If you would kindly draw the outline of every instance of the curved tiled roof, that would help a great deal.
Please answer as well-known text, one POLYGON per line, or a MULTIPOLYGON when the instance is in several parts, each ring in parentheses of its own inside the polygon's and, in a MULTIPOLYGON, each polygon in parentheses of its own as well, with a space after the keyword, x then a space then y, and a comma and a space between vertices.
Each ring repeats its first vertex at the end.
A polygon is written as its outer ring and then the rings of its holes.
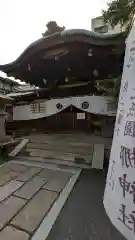
POLYGON ((61 36, 68 35, 75 35, 73 34, 81 35, 79 34, 84 35, 86 35, 90 37, 92 37, 104 39, 111 39, 122 36, 123 34, 124 36, 124 32, 111 34, 102 34, 95 32, 83 29, 70 29, 72 30, 68 29, 70 30, 65 30, 61 32, 61 36))
POLYGON ((29 45, 14 62, 4 65, 0 65, 0 70, 6 73, 10 76, 23 80, 31 84, 37 85, 44 88, 48 87, 53 88, 61 84, 61 81, 63 81, 67 75, 68 67, 71 68, 69 75, 76 75, 78 79, 82 78, 82 74, 86 81, 94 81, 98 77, 102 79, 109 77, 115 76, 120 74, 122 70, 125 46, 125 34, 123 33, 116 34, 110 35, 104 35, 90 31, 82 29, 73 29, 69 30, 65 30, 61 32, 58 32, 48 36, 43 37, 29 45), (48 60, 43 56, 47 56, 48 52, 54 50, 60 49, 64 48, 69 50, 67 54, 59 56, 57 60, 55 58, 59 53, 50 55, 52 60, 48 60), (98 76, 93 74, 94 69, 96 69, 98 76), (90 49, 92 52, 91 56, 88 54, 90 49), (44 78, 47 79, 47 83, 43 82, 44 78), (60 61, 53 61, 58 60, 60 61))
POLYGON ((65 30, 61 32, 56 33, 48 36, 43 37, 29 45, 16 60, 8 64, 2 65, 0 65, 0 70, 6 72, 6 73, 11 72, 14 67, 17 67, 18 63, 24 60, 30 56, 34 53, 40 50, 44 49, 44 50, 51 47, 65 43, 71 42, 73 41, 88 42, 89 44, 101 46, 116 45, 122 41, 124 44, 125 38, 125 34, 123 33, 107 35, 105 35, 90 31, 82 29, 73 29, 69 30, 65 30))

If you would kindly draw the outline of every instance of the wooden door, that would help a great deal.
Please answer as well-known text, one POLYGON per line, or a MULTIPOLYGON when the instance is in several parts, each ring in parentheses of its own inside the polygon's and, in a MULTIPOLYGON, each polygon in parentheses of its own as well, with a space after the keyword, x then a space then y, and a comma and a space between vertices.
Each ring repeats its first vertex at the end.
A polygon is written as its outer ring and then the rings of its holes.
POLYGON ((56 116, 56 126, 58 130, 63 130, 67 131, 75 129, 74 128, 74 114, 71 112, 63 112, 57 115, 56 116))

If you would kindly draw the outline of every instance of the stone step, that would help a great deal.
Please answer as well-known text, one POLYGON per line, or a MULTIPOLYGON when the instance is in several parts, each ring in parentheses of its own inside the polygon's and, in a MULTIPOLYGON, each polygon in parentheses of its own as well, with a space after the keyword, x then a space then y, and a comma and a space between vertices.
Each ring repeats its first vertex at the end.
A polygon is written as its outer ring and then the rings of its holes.
POLYGON ((59 166, 59 168, 63 168, 63 166, 73 167, 77 168, 76 167, 83 169, 90 169, 92 164, 92 161, 90 164, 82 163, 73 162, 64 160, 54 159, 50 159, 38 157, 24 156, 18 156, 20 157, 16 157, 17 161, 21 161, 22 162, 27 161, 37 164, 37 162, 40 162, 49 164, 53 164, 55 166, 59 166))
POLYGON ((90 163, 92 162, 93 154, 81 154, 71 153, 63 152, 53 151, 49 151, 33 149, 28 149, 28 148, 24 150, 28 153, 29 156, 38 157, 49 159, 56 159, 68 161, 74 162, 78 162, 82 163, 82 162, 86 163, 90 163))
POLYGON ((50 144, 55 141, 58 142, 56 141, 67 142, 76 142, 81 143, 79 142, 84 142, 89 144, 90 143, 89 139, 90 141, 89 137, 85 137, 87 136, 84 137, 81 135, 76 136, 72 135, 74 136, 69 135, 71 136, 57 135, 53 134, 50 136, 45 135, 41 136, 27 136, 27 140, 28 138, 30 142, 45 143, 50 143, 50 144))
POLYGON ((73 146, 89 146, 87 147, 92 146, 90 145, 94 143, 81 139, 81 137, 77 142, 77 139, 72 139, 74 138, 69 139, 65 138, 61 139, 56 138, 55 140, 55 138, 51 139, 40 139, 36 138, 34 139, 29 139, 30 144, 31 143, 40 144, 48 144, 52 145, 56 144, 56 145, 60 144, 64 145, 67 144, 73 146))
POLYGON ((92 144, 88 146, 84 146, 83 144, 78 146, 74 144, 73 143, 73 147, 72 145, 68 145, 67 143, 61 143, 63 144, 58 143, 50 145, 51 144, 38 143, 34 143, 32 142, 27 144, 27 149, 31 149, 48 150, 63 152, 64 150, 64 152, 73 153, 82 153, 86 154, 87 153, 91 154, 93 152, 93 148, 94 148, 93 144, 92 144))

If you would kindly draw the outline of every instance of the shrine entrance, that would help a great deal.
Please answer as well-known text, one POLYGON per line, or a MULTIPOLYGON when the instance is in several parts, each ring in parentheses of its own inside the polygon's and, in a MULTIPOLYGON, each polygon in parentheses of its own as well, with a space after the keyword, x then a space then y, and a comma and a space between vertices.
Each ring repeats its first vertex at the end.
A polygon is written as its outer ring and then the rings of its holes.
POLYGON ((58 114, 56 114, 52 116, 45 119, 45 123, 46 121, 48 128, 51 124, 51 129, 53 129, 53 131, 59 131, 57 132, 66 131, 74 131, 72 130, 78 131, 82 131, 84 132, 90 130, 90 113, 85 112, 78 109, 73 106, 69 106, 68 108, 58 114))
POLYGON ((9 131, 13 132, 13 131, 17 132, 17 136, 21 131, 23 135, 23 131, 25 136, 26 133, 37 132, 47 133, 54 132, 69 132, 73 131, 78 132, 90 132, 91 130, 91 114, 80 110, 73 106, 70 106, 61 112, 50 116, 45 118, 41 118, 28 120, 15 121, 9 122, 6 123, 6 127, 7 131, 9 131))

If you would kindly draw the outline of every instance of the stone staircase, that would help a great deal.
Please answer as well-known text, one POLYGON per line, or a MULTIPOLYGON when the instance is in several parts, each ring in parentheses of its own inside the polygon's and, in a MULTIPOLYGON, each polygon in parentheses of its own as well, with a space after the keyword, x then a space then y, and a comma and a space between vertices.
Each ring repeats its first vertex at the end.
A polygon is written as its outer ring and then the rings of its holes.
POLYGON ((25 149, 21 153, 21 157, 29 159, 29 160, 42 161, 59 164, 73 166, 77 166, 83 168, 91 168, 92 165, 93 167, 93 160, 96 156, 101 159, 98 160, 99 161, 101 160, 101 164, 98 164, 97 160, 96 161, 97 163, 95 164, 96 168, 102 169, 104 153, 104 145, 102 144, 97 144, 100 145, 99 149, 99 153, 96 144, 94 144, 85 139, 85 142, 83 137, 78 135, 73 135, 73 137, 70 133, 70 135, 46 135, 39 137, 38 135, 34 137, 35 136, 29 136, 29 141, 25 149), (96 149, 96 154, 95 152, 96 149))

